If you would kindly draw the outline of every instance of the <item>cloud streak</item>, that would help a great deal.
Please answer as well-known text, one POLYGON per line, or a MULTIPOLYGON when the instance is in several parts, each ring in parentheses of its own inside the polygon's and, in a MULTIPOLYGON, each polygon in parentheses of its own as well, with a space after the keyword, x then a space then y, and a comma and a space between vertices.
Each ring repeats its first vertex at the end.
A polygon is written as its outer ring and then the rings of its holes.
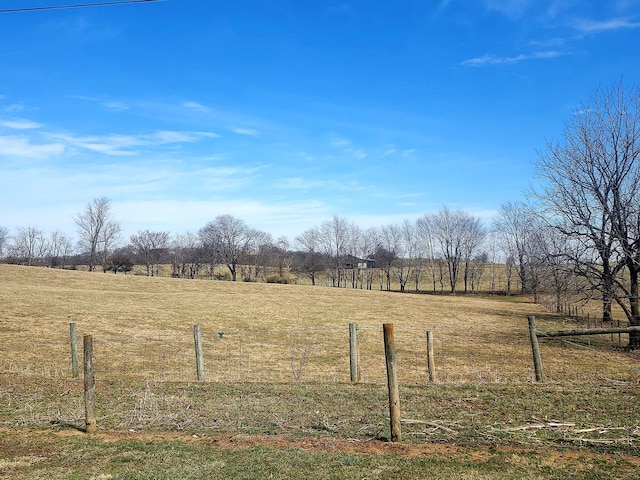
POLYGON ((31 139, 25 136, 6 135, 0 137, 0 156, 36 159, 46 159, 61 154, 65 152, 65 146, 61 143, 48 143, 40 144, 32 143, 31 139))
POLYGON ((573 27, 581 32, 581 33, 588 34, 619 30, 640 28, 640 22, 634 22, 627 18, 616 18, 611 20, 598 21, 583 19, 574 23, 573 27))
POLYGON ((568 55, 568 53, 552 50, 548 51, 541 51, 528 54, 521 54, 514 56, 498 56, 489 54, 464 60, 460 63, 462 66, 477 67, 492 66, 513 65, 522 62, 534 60, 553 59, 561 56, 568 55))
POLYGON ((140 153, 136 148, 181 143, 192 143, 197 142, 205 138, 216 138, 220 136, 212 132, 194 132, 161 130, 150 134, 130 135, 120 135, 82 136, 66 134, 53 133, 47 134, 50 138, 61 141, 70 147, 88 150, 111 156, 133 156, 140 153))
POLYGON ((21 130, 36 129, 41 127, 42 125, 39 123, 24 119, 15 119, 13 120, 8 120, 0 121, 0 125, 10 129, 21 130))

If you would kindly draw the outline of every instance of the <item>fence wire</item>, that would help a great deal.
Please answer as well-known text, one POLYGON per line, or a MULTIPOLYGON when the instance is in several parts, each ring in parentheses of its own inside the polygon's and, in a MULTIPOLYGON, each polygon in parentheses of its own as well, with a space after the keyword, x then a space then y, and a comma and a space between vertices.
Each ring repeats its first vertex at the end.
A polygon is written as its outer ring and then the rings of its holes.
MULTIPOLYGON (((255 331, 221 331, 213 326, 201 326, 204 368, 204 381, 209 382, 317 383, 336 384, 350 382, 349 328, 346 324, 342 329, 314 329, 255 331)), ((436 383, 501 383, 510 384, 534 381, 534 373, 527 326, 506 326, 494 327, 472 326, 463 328, 439 324, 420 327, 396 325, 394 329, 398 379, 402 384, 425 384, 429 382, 426 332, 431 330, 433 337, 436 383)), ((101 334, 93 338, 95 372, 98 379, 127 379, 158 382, 196 382, 196 363, 193 328, 186 325, 183 330, 159 334, 141 335, 101 334)), ((608 335, 559 340, 546 339, 540 341, 546 382, 638 382, 640 366, 638 354, 617 348, 619 334, 609 339, 608 335)), ((69 332, 60 332, 55 338, 39 339, 40 347, 34 351, 12 348, 8 337, 0 363, 5 372, 63 378, 69 377, 71 370, 69 332)), ((360 383, 382 385, 387 383, 382 329, 382 325, 358 327, 358 373, 360 383)), ((80 370, 82 376, 82 337, 78 341, 80 370)))
MULTIPOLYGON (((204 365, 204 382, 197 382, 193 327, 189 327, 157 334, 126 335, 103 332, 93 338, 93 344, 99 429, 132 431, 161 430, 219 433, 293 432, 310 435, 336 435, 363 440, 384 437, 388 428, 386 374, 382 325, 358 328, 359 385, 350 385, 349 328, 254 331, 222 331, 211 325, 201 325, 204 365)), ((536 385, 528 329, 523 320, 523 326, 453 326, 444 324, 394 327, 396 358, 404 437, 416 441, 484 441, 539 445, 541 441, 626 445, 630 448, 640 443, 640 417, 634 413, 640 376, 640 355, 618 349, 608 336, 540 340, 546 382, 536 385), (431 331, 434 339, 435 383, 429 383, 426 331, 431 331)), ((80 370, 79 378, 72 378, 69 331, 62 331, 52 338, 38 339, 38 349, 20 349, 27 336, 6 336, 0 347, 0 427, 83 426, 82 373, 82 338, 78 339, 80 370)))
MULTIPOLYGON (((202 328, 202 337, 204 364, 204 380, 210 382, 257 382, 278 383, 297 382, 320 383, 350 383, 350 356, 348 327, 343 329, 318 329, 226 332, 202 328)), ((462 329, 440 326, 428 328, 433 332, 436 381, 444 383, 521 382, 530 380, 531 375, 527 360, 527 329, 515 328, 509 334, 522 339, 515 345, 496 347, 496 340, 489 329, 477 328, 462 329), (514 369, 512 363, 515 356, 520 362, 522 369, 514 369)), ((104 378, 130 377, 156 381, 192 381, 196 379, 196 359, 192 332, 186 330, 182 333, 157 337, 137 337, 103 336, 95 339, 96 373, 104 378)), ((397 326, 394 332, 399 382, 415 384, 426 383, 428 379, 426 328, 397 326)), ((382 384, 386 383, 386 371, 382 327, 358 327, 358 376, 361 383, 382 384)))

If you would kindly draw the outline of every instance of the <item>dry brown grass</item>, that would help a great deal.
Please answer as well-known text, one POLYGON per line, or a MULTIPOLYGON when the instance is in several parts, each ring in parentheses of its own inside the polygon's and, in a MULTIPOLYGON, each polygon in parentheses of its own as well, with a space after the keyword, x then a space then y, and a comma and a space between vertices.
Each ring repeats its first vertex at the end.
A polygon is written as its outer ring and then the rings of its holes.
MULTIPOLYGON (((0 425, 11 438, 6 444, 14 453, 3 453, 0 440, 0 473, 24 471, 24 479, 42 467, 42 478, 68 478, 56 472, 69 471, 74 445, 56 437, 64 453, 34 455, 47 461, 26 460, 42 443, 33 431, 75 432, 84 428, 82 378, 70 378, 69 323, 76 322, 79 336, 92 334, 95 342, 98 424, 100 434, 161 436, 179 431, 188 438, 227 435, 279 435, 289 439, 327 438, 366 444, 384 439, 389 427, 381 324, 395 324, 404 439, 411 444, 444 443, 493 449, 497 445, 516 447, 603 450, 637 457, 640 438, 640 414, 637 409, 638 355, 614 348, 609 338, 574 339, 580 346, 545 340, 541 347, 548 381, 543 386, 534 383, 526 316, 535 315, 542 331, 576 326, 549 314, 525 298, 405 294, 320 287, 155 278, 0 265, 0 425), (349 385, 348 328, 350 321, 359 325, 362 385, 349 385), (192 325, 198 323, 203 331, 206 383, 196 383, 192 325), (425 330, 434 331, 438 384, 427 384, 425 345, 425 330)), ((178 440, 156 448, 157 458, 168 458, 183 447, 190 461, 204 453, 178 440)), ((114 444, 94 440, 92 458, 109 458, 112 447, 127 452, 134 447, 124 439, 114 444)), ((447 470, 439 478, 477 478, 463 453, 453 474, 447 470)), ((245 470, 261 464, 259 448, 240 467, 245 470)), ((622 479, 627 467, 606 465, 600 469, 622 479)), ((528 466, 502 478, 522 478, 528 466)), ((413 478, 425 469, 421 464, 404 477, 413 478)), ((182 466, 176 476, 156 474, 164 478, 184 478, 182 466)), ((109 468, 119 472, 121 461, 113 461, 109 468)), ((556 466, 564 474, 570 462, 556 466)), ((308 472, 302 467, 296 478, 304 478, 308 472)), ((146 456, 150 447, 148 442, 140 447, 146 456)), ((212 478, 209 472, 191 478, 212 478)))
MULTIPOLYGON (((385 382, 381 332, 381 323, 394 323, 402 381, 422 382, 426 379, 425 330, 434 331, 438 377, 441 382, 527 382, 533 378, 526 317, 537 315, 539 329, 563 329, 559 320, 522 298, 406 294, 321 287, 143 277, 0 265, 0 334, 3 340, 0 368, 7 372, 66 377, 69 371, 68 323, 76 322, 79 336, 92 334, 96 343, 96 367, 102 378, 139 377, 154 380, 190 381, 195 377, 192 325, 199 324, 204 333, 206 376, 209 381, 276 381, 349 382, 347 323, 359 324, 362 381, 385 382)), ((637 369, 629 368, 629 354, 613 350, 606 339, 591 339, 581 348, 548 340, 543 346, 543 360, 550 381, 588 381, 596 377, 626 382, 637 378, 637 369)))

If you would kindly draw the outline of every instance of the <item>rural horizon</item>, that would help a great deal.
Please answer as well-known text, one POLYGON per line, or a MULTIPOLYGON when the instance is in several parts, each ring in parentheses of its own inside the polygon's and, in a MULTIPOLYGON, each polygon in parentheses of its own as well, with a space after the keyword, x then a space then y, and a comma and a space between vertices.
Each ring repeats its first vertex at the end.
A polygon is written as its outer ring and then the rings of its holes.
POLYGON ((114 1, 2 0, 0 20, 0 262, 0 478, 121 480, 388 479, 637 479, 640 466, 640 76, 640 0, 379 0, 120 0, 114 1))

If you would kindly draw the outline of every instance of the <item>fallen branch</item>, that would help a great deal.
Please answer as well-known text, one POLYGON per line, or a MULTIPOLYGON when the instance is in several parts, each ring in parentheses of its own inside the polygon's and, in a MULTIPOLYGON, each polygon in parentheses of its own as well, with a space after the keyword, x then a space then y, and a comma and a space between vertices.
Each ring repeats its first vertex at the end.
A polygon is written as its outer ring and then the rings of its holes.
POLYGON ((583 443, 598 444, 609 445, 619 443, 630 443, 628 438, 616 439, 592 439, 580 437, 576 438, 569 438, 565 440, 576 442, 583 443))
POLYGON ((513 432, 534 429, 554 428, 569 427, 574 427, 575 423, 548 422, 543 424, 542 423, 525 425, 521 426, 502 429, 495 429, 499 431, 509 432, 513 432))
POLYGON ((401 423, 410 424, 420 424, 430 426, 437 429, 440 429, 453 434, 457 434, 458 433, 454 430, 434 422, 420 420, 406 419, 401 419, 401 423))

